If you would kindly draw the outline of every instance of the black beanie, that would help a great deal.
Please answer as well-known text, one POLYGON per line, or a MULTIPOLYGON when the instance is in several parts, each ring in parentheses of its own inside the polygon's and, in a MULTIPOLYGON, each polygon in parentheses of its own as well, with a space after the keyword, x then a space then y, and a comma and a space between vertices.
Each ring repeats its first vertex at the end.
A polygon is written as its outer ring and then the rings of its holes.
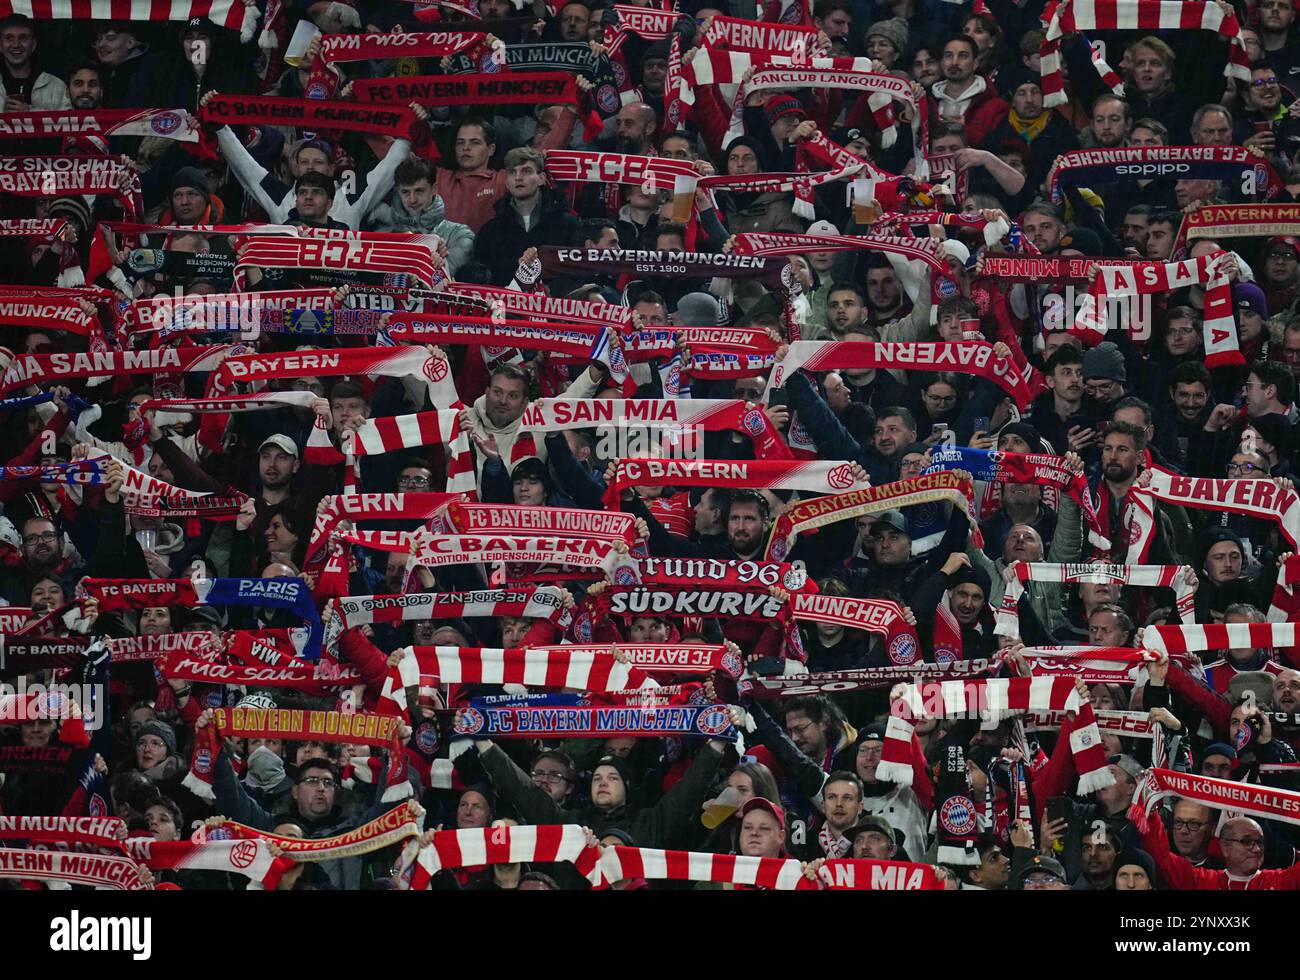
POLYGON ((965 566, 948 576, 948 586, 950 590, 964 583, 971 583, 977 585, 983 592, 986 603, 990 601, 991 587, 990 576, 981 568, 974 566, 965 566))
POLYGON ((174 192, 181 188, 191 188, 197 190, 204 198, 210 202, 211 196, 206 177, 202 170, 195 167, 182 167, 174 175, 171 182, 171 191, 174 192))

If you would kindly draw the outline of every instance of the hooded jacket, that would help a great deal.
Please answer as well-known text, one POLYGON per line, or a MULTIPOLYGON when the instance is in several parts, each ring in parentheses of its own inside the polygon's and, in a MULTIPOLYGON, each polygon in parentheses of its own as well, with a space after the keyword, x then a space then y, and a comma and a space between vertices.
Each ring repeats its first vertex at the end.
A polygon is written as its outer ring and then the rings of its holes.
POLYGON ((654 806, 639 809, 625 804, 609 809, 591 806, 575 811, 563 809, 496 745, 479 741, 479 759, 490 778, 500 804, 512 807, 528 824, 576 823, 588 827, 599 837, 612 827, 627 830, 640 846, 657 847, 683 846, 687 831, 710 793, 723 753, 710 745, 702 748, 689 769, 654 806))
POLYGON ((448 272, 454 277, 465 263, 469 261, 474 251, 475 233, 466 225, 446 219, 446 206, 441 196, 435 193, 430 205, 418 214, 413 214, 402 205, 399 192, 394 191, 387 202, 379 204, 369 212, 367 223, 374 231, 393 233, 433 234, 442 239, 447 247, 446 263, 448 272))

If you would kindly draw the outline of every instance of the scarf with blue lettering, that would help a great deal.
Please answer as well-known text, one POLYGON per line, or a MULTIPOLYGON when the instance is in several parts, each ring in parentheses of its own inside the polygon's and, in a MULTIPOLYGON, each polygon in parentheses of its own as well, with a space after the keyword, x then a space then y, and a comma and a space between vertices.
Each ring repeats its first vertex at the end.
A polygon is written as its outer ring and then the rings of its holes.
POLYGON ((975 480, 996 484, 1032 484, 1055 489, 1068 495, 1079 504, 1087 524, 1089 539, 1097 549, 1109 549, 1110 543, 1102 528, 1097 509, 1083 474, 1074 472, 1065 465, 1063 457, 1033 453, 1029 454, 940 445, 932 450, 930 467, 925 470, 925 474, 957 469, 969 470, 975 480))
POLYGON ((37 480, 44 483, 99 484, 103 482, 105 467, 107 458, 61 463, 0 466, 0 481, 16 481, 37 480))
POLYGON ((639 705, 615 706, 588 706, 580 704, 551 703, 549 695, 539 704, 532 699, 520 704, 516 699, 500 706, 478 697, 458 714, 454 735, 499 738, 542 738, 559 736, 601 738, 622 736, 641 737, 696 736, 736 741, 741 737, 733 725, 726 705, 687 706, 639 705))

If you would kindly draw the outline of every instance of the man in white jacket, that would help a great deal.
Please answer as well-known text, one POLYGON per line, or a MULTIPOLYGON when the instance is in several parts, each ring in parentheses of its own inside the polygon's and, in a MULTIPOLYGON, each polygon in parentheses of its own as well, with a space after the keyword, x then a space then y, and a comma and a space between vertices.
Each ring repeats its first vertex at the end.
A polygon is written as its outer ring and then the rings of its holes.
POLYGON ((68 91, 64 82, 52 74, 38 70, 32 62, 37 46, 34 25, 30 19, 20 14, 13 14, 0 21, 0 104, 5 112, 47 111, 71 108, 68 91))

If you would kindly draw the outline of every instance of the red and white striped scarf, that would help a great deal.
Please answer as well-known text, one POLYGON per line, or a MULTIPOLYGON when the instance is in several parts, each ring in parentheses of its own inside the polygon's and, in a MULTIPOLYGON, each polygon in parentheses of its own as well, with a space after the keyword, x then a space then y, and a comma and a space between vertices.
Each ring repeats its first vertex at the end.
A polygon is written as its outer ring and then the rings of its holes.
POLYGON ((623 428, 635 426, 666 427, 677 430, 692 428, 707 432, 736 431, 746 435, 755 443, 755 455, 760 458, 792 458, 785 442, 760 408, 742 400, 708 399, 627 399, 623 400, 599 399, 552 398, 535 400, 526 407, 519 426, 520 431, 549 433, 611 425, 623 428))
POLYGON ((354 530, 335 534, 340 540, 381 551, 410 554, 410 564, 420 567, 433 568, 453 565, 502 562, 560 566, 560 570, 551 575, 532 574, 534 580, 556 580, 628 576, 627 581, 636 580, 636 561, 617 549, 612 541, 576 536, 517 534, 432 534, 424 532, 354 530))
POLYGON ((1204 624, 1171 626, 1165 625, 1147 627, 1143 635, 1143 643, 1147 650, 1173 655, 1214 650, 1293 647, 1297 644, 1297 622, 1265 622, 1261 623, 1204 624))
POLYGON ((1107 312, 1111 300, 1144 295, 1166 295, 1175 290, 1197 285, 1205 285, 1203 323, 1205 362, 1209 368, 1244 365, 1245 361, 1240 351, 1226 266, 1229 253, 1221 251, 1205 256, 1169 263, 1152 262, 1118 266, 1101 266, 1070 329, 1071 333, 1081 337, 1089 345, 1100 343, 1110 328, 1107 312))
POLYGON ((1139 784, 1127 815, 1141 830, 1146 831, 1151 810, 1162 800, 1172 796, 1193 801, 1205 806, 1272 821, 1300 824, 1300 793, 1256 784, 1220 779, 1160 768, 1148 769, 1139 784))
MULTIPOLYGON (((1151 720, 1147 712, 1139 711, 1099 710, 1094 712, 1099 731, 1125 738, 1156 739, 1158 723, 1151 720)), ((1026 712, 1023 721, 1027 730, 1046 731, 1058 731, 1066 721, 1067 713, 1063 711, 1026 712)))
POLYGON ((741 233, 733 237, 733 251, 743 255, 778 256, 799 255, 811 252, 831 252, 865 250, 884 252, 901 255, 909 259, 923 262, 938 272, 946 271, 946 265, 935 239, 898 236, 847 236, 843 235, 821 236, 779 233, 741 233))
POLYGON ((299 351, 265 354, 241 354, 226 358, 217 373, 215 385, 224 391, 234 382, 255 385, 260 382, 290 378, 354 375, 395 378, 410 376, 425 379, 434 405, 449 405, 457 400, 446 360, 431 354, 422 347, 398 346, 299 351))
MULTIPOLYGON (((1065 0, 1054 8, 1049 6, 1050 19, 1040 48, 1043 103, 1048 108, 1067 103, 1061 68, 1060 40, 1066 35, 1087 30, 1204 30, 1216 32, 1229 41, 1228 58, 1224 71, 1226 77, 1250 82, 1249 58, 1246 53, 1240 25, 1231 9, 1226 12, 1216 4, 1207 0, 1065 0)), ((1093 62, 1113 93, 1123 98, 1124 89, 1118 77, 1101 58, 1098 49, 1093 48, 1093 62)))
POLYGON ((1175 591, 1177 611, 1181 620, 1190 622, 1194 613, 1195 589, 1187 582, 1193 571, 1189 566, 1163 565, 1118 565, 1101 562, 1074 564, 1040 562, 1030 563, 1015 561, 1008 568, 1016 575, 1005 584, 1002 605, 996 614, 998 623, 994 633, 1019 638, 1018 603, 1024 592, 1024 583, 1032 581, 1059 583, 1117 584, 1152 588, 1169 587, 1175 591))
POLYGON ((0 134, 11 139, 64 137, 70 133, 94 133, 104 137, 125 136, 156 137, 193 144, 199 140, 199 132, 188 113, 175 109, 93 109, 87 110, 65 109, 53 111, 8 112, 0 116, 0 134))
POLYGON ((108 195, 116 198, 131 218, 143 214, 144 208, 139 176, 132 170, 128 171, 117 157, 87 154, 86 155, 45 157, 23 156, 2 157, 4 168, 0 173, 0 192, 25 197, 43 197, 108 195), (125 181, 126 191, 121 189, 125 181))
MULTIPOLYGON (((448 493, 475 493, 477 489, 475 469, 468 433, 459 426, 460 409, 451 408, 398 416, 388 416, 368 419, 355 430, 347 430, 341 435, 342 454, 355 460, 368 455, 377 455, 436 444, 448 445, 448 463, 446 489, 448 493)), ((356 469, 354 465, 348 470, 355 475, 356 469)), ((306 456, 311 456, 310 445, 306 456)))
POLYGON ((1300 575, 1300 555, 1292 555, 1280 566, 1267 616, 1268 622, 1291 622, 1300 621, 1300 596, 1296 595, 1294 586, 1300 575))
POLYGON ((625 395, 634 394, 636 386, 630 376, 617 331, 609 327, 580 324, 540 324, 528 321, 509 321, 491 318, 469 317, 443 318, 414 313, 393 313, 388 318, 388 335, 395 341, 422 344, 473 344, 482 346, 485 359, 496 359, 509 353, 510 348, 550 351, 570 357, 599 363, 607 369, 613 379, 621 384, 625 395))
MULTIPOLYGON (((486 48, 488 34, 477 31, 404 32, 390 33, 328 34, 321 38, 320 57, 329 65, 346 62, 408 58, 439 58, 452 56, 464 52, 472 52, 470 57, 476 57, 481 53, 475 48, 486 48)), ((498 39, 493 45, 493 53, 504 52, 505 44, 498 39)))
POLYGON ((843 169, 818 173, 795 172, 791 173, 781 173, 767 172, 754 174, 726 175, 722 174, 700 178, 696 182, 698 189, 711 192, 715 190, 728 190, 751 193, 792 193, 796 196, 792 209, 795 214, 811 221, 815 212, 813 204, 816 189, 834 181, 843 180, 856 175, 865 167, 862 161, 856 161, 843 169))
POLYGON ((71 0, 67 2, 52 0, 0 0, 0 17, 21 14, 35 20, 84 20, 107 21, 127 19, 149 21, 187 21, 193 18, 203 18, 240 34, 241 41, 245 44, 252 40, 259 16, 259 10, 238 0, 154 0, 147 8, 138 8, 121 0, 71 0))
POLYGON ((131 857, 19 848, 0 848, 0 878, 56 881, 102 888, 125 890, 144 890, 152 888, 141 880, 139 863, 131 857))
POLYGON ((71 379, 87 379, 170 372, 209 373, 218 369, 231 349, 227 344, 185 348, 164 348, 136 351, 117 351, 35 354, 18 355, 7 361, 0 354, 0 364, 8 364, 0 381, 0 395, 25 386, 59 383, 71 379))
POLYGON ((366 240, 356 237, 375 233, 350 233, 349 237, 321 238, 299 238, 293 237, 253 238, 241 249, 234 272, 234 280, 237 290, 248 290, 247 275, 249 269, 281 268, 286 269, 312 269, 413 275, 432 288, 447 278, 435 264, 431 247, 411 242, 366 240))
POLYGON ((75 298, 39 298, 34 291, 30 294, 8 293, 0 296, 0 325, 46 330, 59 330, 83 336, 102 332, 96 312, 86 312, 75 298))
POLYGON ((406 714, 406 688, 454 684, 483 685, 517 684, 531 688, 608 692, 658 686, 645 672, 631 664, 618 661, 607 648, 576 647, 567 645, 535 648, 488 648, 445 646, 414 646, 402 648, 402 658, 396 666, 389 669, 379 701, 389 713, 406 714))
POLYGON ((192 655, 213 654, 219 652, 220 642, 212 633, 205 631, 192 631, 117 638, 107 638, 105 642, 113 663, 141 662, 162 660, 174 652, 182 651, 192 655))
POLYGON ((831 460, 802 461, 786 459, 754 460, 690 460, 622 459, 616 465, 614 476, 605 496, 607 506, 617 508, 624 489, 638 486, 715 487, 798 490, 812 493, 829 494, 855 489, 868 489, 871 483, 854 477, 851 462, 831 460))
POLYGON ((693 163, 670 158, 608 152, 573 150, 548 150, 546 156, 546 172, 554 181, 578 181, 592 183, 627 185, 673 191, 678 177, 696 178, 700 176, 693 163))
POLYGON ((332 600, 333 606, 347 628, 381 622, 423 621, 442 619, 517 617, 561 623, 567 621, 567 613, 562 600, 562 589, 550 586, 528 588, 487 590, 466 592, 408 593, 390 595, 348 596, 332 600))
POLYGON ((973 374, 991 381, 1012 397, 1021 409, 1027 407, 1034 397, 1022 370, 1012 358, 997 355, 992 344, 982 341, 935 342, 797 341, 791 344, 783 360, 774 367, 765 392, 764 400, 790 376, 800 369, 812 372, 851 369, 900 369, 914 371, 950 371, 973 374))
POLYGON ((492 864, 546 864, 562 862, 573 863, 579 873, 595 884, 601 879, 594 867, 600 851, 587 846, 586 831, 578 825, 540 825, 439 831, 433 834, 431 842, 422 846, 411 842, 403 852, 398 880, 404 889, 427 890, 434 875, 443 869, 476 868, 492 864))
POLYGON ((820 622, 880 634, 885 637, 886 652, 891 664, 898 666, 914 664, 921 659, 921 646, 914 628, 907 623, 901 606, 893 601, 797 592, 791 595, 791 612, 797 621, 820 622))
POLYGON ((1129 563, 1143 563, 1149 551, 1155 529, 1154 501, 1159 500, 1180 506, 1242 514, 1276 521, 1294 548, 1300 540, 1300 498, 1295 489, 1280 489, 1272 479, 1219 479, 1183 476, 1156 466, 1151 466, 1152 478, 1148 486, 1129 488, 1128 499, 1131 504, 1133 528, 1128 556, 1129 563))
POLYGON ((1029 664, 1032 674, 1037 677, 1081 679, 1090 684, 1107 684, 1134 685, 1138 677, 1138 668, 1155 660, 1156 655, 1148 650, 1119 647, 1068 646, 1021 647, 1021 653, 1029 664))
POLYGON ((461 494, 436 492, 415 492, 411 493, 349 493, 324 497, 324 507, 318 508, 305 558, 308 563, 322 550, 339 522, 346 519, 355 522, 376 519, 428 520, 438 515, 450 501, 463 499, 461 494))
POLYGON ((633 310, 629 307, 610 305, 602 301, 584 300, 548 296, 544 294, 468 283, 450 282, 443 287, 445 292, 481 300, 491 305, 499 304, 507 315, 515 314, 525 318, 548 321, 570 321, 596 326, 614 325, 622 329, 631 326, 633 310))
POLYGON ((1074 711, 1081 725, 1071 734, 1070 743, 1079 777, 1078 794, 1086 794, 1114 783, 1114 779, 1107 766, 1107 756, 1089 704, 1079 697, 1072 679, 1044 677, 1022 678, 1018 677, 939 682, 908 685, 894 705, 887 726, 878 778, 906 786, 913 784, 912 745, 915 721, 933 718, 976 718, 997 721, 1028 711, 1074 711))
POLYGON ((284 391, 197 399, 167 399, 151 398, 140 405, 140 412, 205 413, 239 413, 252 411, 271 410, 289 407, 309 409, 317 397, 312 391, 284 391))
POLYGON ((950 472, 939 472, 874 487, 798 502, 787 506, 774 522, 764 558, 780 561, 785 559, 799 534, 834 523, 888 510, 945 500, 964 510, 971 525, 972 540, 982 548, 982 539, 971 499, 973 492, 971 481, 962 479, 950 472))
POLYGON ((126 847, 133 857, 152 870, 201 870, 237 874, 248 878, 251 890, 274 889, 280 877, 293 863, 290 859, 274 857, 264 839, 249 839, 209 840, 199 843, 192 841, 161 841, 146 837, 133 837, 126 840, 126 847))

